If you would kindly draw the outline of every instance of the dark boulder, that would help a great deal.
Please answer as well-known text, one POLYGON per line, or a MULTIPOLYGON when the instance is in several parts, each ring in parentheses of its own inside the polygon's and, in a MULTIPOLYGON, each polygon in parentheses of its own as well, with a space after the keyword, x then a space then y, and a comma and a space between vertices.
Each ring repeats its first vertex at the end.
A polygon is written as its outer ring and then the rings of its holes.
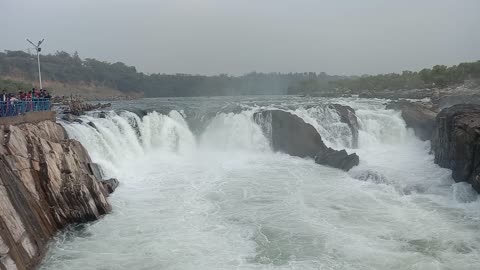
POLYGON ((435 128, 435 121, 436 113, 433 109, 426 106, 420 103, 413 103, 408 101, 402 100, 403 101, 393 102, 389 103, 385 108, 390 109, 401 111, 402 117, 406 123, 407 127, 412 128, 414 131, 416 136, 423 140, 430 140, 433 132, 435 128))
POLYGON ((436 129, 433 135, 432 144, 432 150, 435 156, 435 163, 442 167, 451 169, 453 179, 457 182, 469 182, 477 192, 480 192, 480 105, 470 104, 460 104, 442 110, 436 117, 436 129))
POLYGON ((78 118, 74 115, 70 114, 65 114, 60 118, 63 120, 69 122, 73 122, 78 118))
POLYGON ((102 180, 99 182, 103 185, 104 189, 109 193, 107 194, 112 194, 119 185, 119 181, 115 178, 111 178, 111 179, 106 180, 102 180))
POLYGON ((348 155, 345 150, 339 151, 330 148, 325 145, 320 135, 313 126, 305 122, 299 117, 288 112, 277 110, 268 110, 254 113, 254 120, 262 127, 263 131, 270 140, 273 150, 283 152, 294 156, 315 158, 317 163, 345 170, 349 170, 353 166, 358 165, 358 156, 355 154, 348 155))
POLYGON ((341 169, 345 171, 348 171, 355 166, 359 165, 359 159, 358 155, 354 154, 349 154, 344 150, 338 151, 331 148, 328 148, 319 152, 315 158, 315 163, 325 165, 341 169))
POLYGON ((83 124, 83 121, 81 119, 78 118, 76 119, 72 121, 80 124, 83 124))
POLYGON ((287 153, 293 156, 314 158, 319 151, 323 151, 327 148, 323 142, 321 136, 313 126, 304 122, 299 116, 280 110, 269 110, 255 113, 254 116, 255 121, 261 125, 264 131, 271 141, 271 144, 274 151, 279 151, 287 153))
POLYGON ((331 109, 335 109, 340 117, 340 121, 343 123, 347 124, 352 134, 352 143, 351 147, 353 148, 357 148, 358 147, 359 125, 357 117, 354 109, 348 106, 337 104, 330 104, 328 105, 331 109))
POLYGON ((94 125, 96 124, 90 121, 87 123, 87 124, 92 127, 92 128, 97 129, 96 125, 94 125))

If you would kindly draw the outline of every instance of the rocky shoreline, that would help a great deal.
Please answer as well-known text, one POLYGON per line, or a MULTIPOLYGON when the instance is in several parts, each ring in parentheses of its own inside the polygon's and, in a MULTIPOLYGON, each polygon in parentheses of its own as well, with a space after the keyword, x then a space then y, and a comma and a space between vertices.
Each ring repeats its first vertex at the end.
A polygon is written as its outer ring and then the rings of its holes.
POLYGON ((47 251, 48 244, 54 235, 71 224, 95 221, 112 210, 107 198, 119 182, 113 179, 104 181, 91 170, 97 166, 91 160, 85 148, 77 141, 69 139, 63 127, 52 121, 44 121, 36 124, 23 124, 15 126, 0 126, 0 208, 2 212, 0 219, 0 269, 13 269, 24 270, 35 269, 41 261, 47 251))
POLYGON ((392 109, 400 111, 407 126, 413 129, 417 137, 423 140, 430 140, 431 144, 431 149, 436 164, 444 168, 452 169, 452 178, 457 182, 466 182, 472 185, 475 190, 480 194, 480 151, 478 147, 480 143, 480 97, 477 95, 450 95, 430 102, 414 101, 395 101, 388 104, 386 109, 392 109))

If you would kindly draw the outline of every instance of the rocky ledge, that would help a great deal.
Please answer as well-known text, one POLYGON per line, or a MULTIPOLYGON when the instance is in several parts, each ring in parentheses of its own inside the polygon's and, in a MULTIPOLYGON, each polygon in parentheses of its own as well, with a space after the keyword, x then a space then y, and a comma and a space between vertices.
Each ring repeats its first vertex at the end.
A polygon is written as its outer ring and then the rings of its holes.
POLYGON ((293 156, 314 158, 316 163, 341 169, 347 171, 359 164, 359 157, 355 154, 348 154, 345 150, 339 151, 333 149, 326 146, 317 130, 311 125, 305 122, 299 117, 291 113, 279 110, 266 110, 254 114, 255 121, 262 127, 263 131, 270 140, 273 150, 283 152, 293 156))
POLYGON ((412 102, 403 100, 389 103, 385 108, 396 110, 401 112, 402 117, 406 123, 406 126, 413 129, 416 136, 423 140, 430 140, 432 136, 433 132, 435 128, 435 120, 437 113, 436 108, 433 104, 429 104, 420 102, 412 102))
POLYGON ((435 156, 435 162, 442 167, 451 169, 453 179, 457 182, 469 182, 477 192, 480 192, 480 148, 478 147, 480 144, 480 105, 468 104, 460 104, 442 110, 436 117, 436 128, 432 138, 432 150, 435 156))
POLYGON ((110 211, 111 207, 107 200, 108 193, 104 185, 111 191, 119 183, 112 180, 104 183, 93 174, 89 167, 91 160, 85 148, 77 141, 68 139, 65 130, 59 125, 52 121, 45 121, 37 124, 24 124, 16 126, 0 126, 0 269, 12 269, 27 270, 36 268, 46 252, 49 240, 60 230, 71 224, 94 221, 110 211))
MULTIPOLYGON (((59 107, 58 112, 61 116, 61 119, 69 122, 82 121, 77 118, 82 115, 83 115, 87 112, 97 110, 105 109, 111 107, 111 103, 104 103, 106 104, 99 103, 95 104, 78 101, 66 102, 66 106, 59 107)), ((106 115, 103 111, 101 114, 106 115)))

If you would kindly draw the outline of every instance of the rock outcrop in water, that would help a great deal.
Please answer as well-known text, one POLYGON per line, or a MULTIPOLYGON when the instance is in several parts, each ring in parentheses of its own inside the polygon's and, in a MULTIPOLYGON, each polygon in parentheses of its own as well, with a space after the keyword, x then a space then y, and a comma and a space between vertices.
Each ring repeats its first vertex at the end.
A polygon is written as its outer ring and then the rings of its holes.
POLYGON ((425 104, 411 102, 403 100, 404 101, 393 102, 387 105, 386 109, 391 109, 401 111, 402 117, 406 123, 407 127, 412 128, 414 131, 416 136, 423 140, 429 140, 432 138, 432 134, 435 128, 435 120, 436 114, 435 110, 424 105, 425 104))
POLYGON ((352 148, 356 148, 358 147, 359 125, 357 117, 354 109, 348 106, 337 104, 329 104, 328 106, 331 108, 335 109, 340 117, 340 121, 343 123, 347 124, 352 134, 352 148))
POLYGON ((442 167, 451 169, 453 179, 457 182, 467 182, 471 184, 476 191, 480 193, 480 105, 468 104, 460 104, 444 109, 436 116, 436 129, 433 136, 432 143, 432 147, 435 157, 435 162, 442 167))
POLYGON ((307 157, 314 158, 316 163, 342 169, 346 171, 359 164, 359 157, 355 154, 347 154, 346 150, 338 151, 326 146, 317 130, 311 125, 305 122, 299 117, 288 112, 277 110, 268 110, 266 111, 258 112, 254 114, 255 121, 261 125, 265 134, 269 137, 274 151, 278 151, 303 158, 307 157))
POLYGON ((91 161, 86 149, 77 141, 68 139, 65 130, 59 125, 50 121, 46 121, 36 124, 26 124, 0 128, 0 269, 17 269, 21 270, 34 269, 39 263, 46 251, 48 242, 57 232, 70 224, 94 221, 110 211, 111 207, 106 198, 107 194, 104 187, 92 173, 87 166, 91 161))
POLYGON ((315 163, 320 164, 341 169, 345 171, 348 171, 355 166, 359 165, 359 158, 357 154, 349 154, 344 150, 337 151, 331 148, 327 148, 319 152, 318 152, 315 158, 315 163))

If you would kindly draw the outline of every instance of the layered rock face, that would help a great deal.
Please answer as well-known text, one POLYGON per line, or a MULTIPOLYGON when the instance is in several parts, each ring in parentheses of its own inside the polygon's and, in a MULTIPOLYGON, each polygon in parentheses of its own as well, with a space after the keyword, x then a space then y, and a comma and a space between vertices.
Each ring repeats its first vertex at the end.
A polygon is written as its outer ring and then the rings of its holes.
POLYGON ((283 152, 293 156, 314 158, 318 164, 326 165, 347 171, 359 163, 359 157, 355 154, 348 155, 345 151, 338 151, 328 147, 324 144, 320 135, 313 126, 304 122, 300 117, 284 111, 278 110, 269 110, 255 113, 254 116, 255 121, 261 125, 265 134, 270 138, 273 150, 283 152))
POLYGON ((412 128, 414 131, 416 136, 423 140, 430 140, 432 136, 433 132, 435 128, 435 121, 436 113, 434 109, 425 106, 419 103, 414 103, 407 101, 400 101, 396 102, 393 102, 387 105, 386 109, 391 109, 401 111, 402 117, 405 120, 407 127, 412 128))
POLYGON ((444 109, 437 115, 436 122, 436 129, 433 136, 432 143, 432 147, 435 157, 435 162, 442 167, 452 169, 452 176, 456 182, 469 182, 477 192, 480 192, 480 105, 468 104, 460 104, 444 109))
POLYGON ((0 269, 34 269, 39 263, 46 251, 47 243, 56 232, 70 224, 97 220, 101 216, 109 212, 111 207, 106 198, 108 195, 103 186, 88 168, 87 164, 91 161, 86 149, 77 141, 68 139, 64 130, 61 126, 51 121, 45 121, 37 124, 25 124, 17 126, 0 126, 0 269))

